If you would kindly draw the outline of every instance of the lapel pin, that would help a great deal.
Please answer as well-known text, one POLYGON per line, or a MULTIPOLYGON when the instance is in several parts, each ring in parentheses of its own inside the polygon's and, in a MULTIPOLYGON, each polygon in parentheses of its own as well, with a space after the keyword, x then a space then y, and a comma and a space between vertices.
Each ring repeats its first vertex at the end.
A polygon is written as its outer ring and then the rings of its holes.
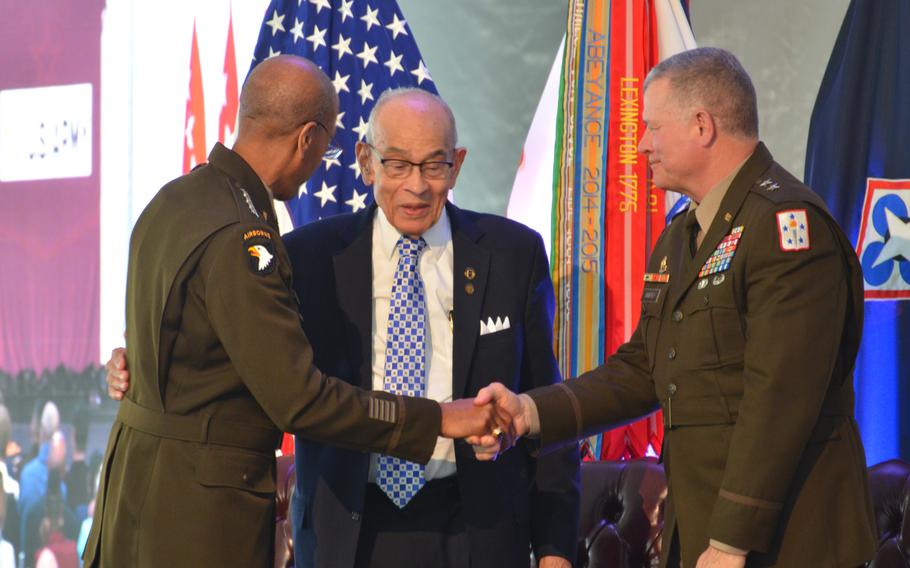
POLYGON ((662 274, 666 273, 668 269, 668 265, 667 256, 664 256, 661 261, 660 264, 659 269, 659 273, 662 274))
POLYGON ((731 213, 727 212, 724 216, 725 221, 728 222, 732 221, 733 217, 731 213))
POLYGON ((470 283, 465 284, 465 288, 464 286, 465 292, 469 295, 473 295, 475 291, 475 288, 473 284, 473 283, 468 282, 470 283))
POLYGON ((469 266, 465 269, 464 273, 465 277, 469 280, 473 280, 476 276, 476 272, 474 268, 469 266))

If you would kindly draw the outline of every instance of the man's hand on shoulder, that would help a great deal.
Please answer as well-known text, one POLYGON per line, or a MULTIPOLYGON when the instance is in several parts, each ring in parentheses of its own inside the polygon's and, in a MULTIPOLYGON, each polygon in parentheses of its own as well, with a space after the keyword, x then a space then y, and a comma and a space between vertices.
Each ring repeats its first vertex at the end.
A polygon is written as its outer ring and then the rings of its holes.
POLYGON ((129 373, 127 366, 126 352, 125 348, 119 347, 112 350, 111 359, 104 365, 107 372, 106 378, 109 397, 115 400, 121 400, 129 387, 129 373))

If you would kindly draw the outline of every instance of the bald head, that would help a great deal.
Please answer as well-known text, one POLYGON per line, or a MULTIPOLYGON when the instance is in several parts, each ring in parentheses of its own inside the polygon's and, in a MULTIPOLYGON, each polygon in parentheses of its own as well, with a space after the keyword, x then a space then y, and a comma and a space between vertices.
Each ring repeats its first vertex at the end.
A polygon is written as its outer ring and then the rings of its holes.
POLYGON ((60 426, 60 417, 58 408, 54 402, 49 401, 43 406, 40 422, 40 428, 39 441, 43 443, 49 440, 52 434, 58 430, 60 426))
POLYGON ((268 138, 284 136, 293 132, 302 124, 308 121, 317 121, 329 129, 334 123, 338 105, 336 93, 330 80, 316 65, 304 58, 291 55, 281 55, 266 60, 254 67, 244 83, 240 96, 238 139, 253 135, 268 138))
POLYGON ((457 129, 453 112, 446 102, 440 97, 423 89, 411 87, 385 90, 375 104, 369 116, 366 140, 368 144, 377 144, 384 134, 383 129, 386 128, 382 117, 391 109, 405 109, 404 112, 416 112, 421 114, 421 120, 431 120, 433 115, 438 115, 445 123, 445 142, 448 149, 453 149, 457 144, 457 129))
POLYGON ((64 436, 60 431, 56 431, 51 436, 49 440, 49 449, 47 457, 47 468, 54 470, 61 470, 65 467, 66 453, 66 440, 64 436))

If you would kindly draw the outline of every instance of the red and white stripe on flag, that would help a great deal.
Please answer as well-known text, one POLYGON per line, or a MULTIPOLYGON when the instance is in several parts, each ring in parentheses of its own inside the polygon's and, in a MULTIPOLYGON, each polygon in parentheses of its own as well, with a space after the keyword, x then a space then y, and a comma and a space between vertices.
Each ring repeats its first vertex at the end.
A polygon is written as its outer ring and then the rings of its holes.
POLYGON ((202 75, 196 29, 194 20, 190 67, 189 91, 186 106, 184 138, 183 172, 187 173, 197 165, 204 162, 206 158, 205 129, 205 111, 202 75))

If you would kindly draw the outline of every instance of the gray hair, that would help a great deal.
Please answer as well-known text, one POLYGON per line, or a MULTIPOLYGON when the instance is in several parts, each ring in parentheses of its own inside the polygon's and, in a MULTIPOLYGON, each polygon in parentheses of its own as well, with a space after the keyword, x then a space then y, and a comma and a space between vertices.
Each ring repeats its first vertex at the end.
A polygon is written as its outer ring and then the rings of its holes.
POLYGON ((682 52, 668 58, 653 68, 644 82, 644 90, 655 80, 668 78, 671 89, 671 98, 680 109, 688 109, 694 106, 703 106, 717 120, 719 129, 730 135, 748 138, 758 138, 758 115, 755 89, 749 76, 737 58, 730 52, 721 48, 703 47, 682 52))
POLYGON ((43 443, 50 440, 53 435, 60 427, 60 415, 57 405, 52 401, 47 401, 43 408, 40 420, 40 428, 39 441, 43 443))
POLYGON ((372 145, 374 140, 373 136, 377 123, 377 117, 382 107, 388 102, 394 99, 401 97, 416 95, 422 96, 434 102, 443 108, 449 120, 449 128, 451 148, 456 148, 458 141, 457 129, 454 115, 448 104, 439 96, 423 89, 415 87, 401 87, 387 90, 381 93, 370 113, 368 120, 368 128, 365 137, 366 143, 372 145))

